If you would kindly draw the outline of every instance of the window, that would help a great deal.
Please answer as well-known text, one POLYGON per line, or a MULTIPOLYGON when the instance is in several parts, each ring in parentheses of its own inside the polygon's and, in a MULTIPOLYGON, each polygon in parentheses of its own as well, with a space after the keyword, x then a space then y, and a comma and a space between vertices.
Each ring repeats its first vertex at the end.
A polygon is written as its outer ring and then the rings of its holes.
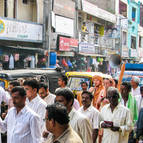
POLYGON ((139 47, 142 48, 143 48, 143 37, 139 36, 139 47))
POLYGON ((8 16, 7 11, 7 0, 4 0, 4 17, 7 17, 8 16))
POLYGON ((127 5, 120 0, 119 3, 119 13, 125 17, 127 17, 127 5))
POLYGON ((140 10, 140 26, 142 26, 143 28, 143 5, 141 3, 140 10))
POLYGON ((27 4, 28 2, 28 0, 23 0, 23 4, 27 4))
POLYGON ((125 32, 123 32, 122 44, 125 45, 127 45, 127 33, 125 32))
POLYGON ((135 36, 131 36, 131 47, 132 49, 136 49, 136 37, 135 36))
POLYGON ((136 21, 136 8, 132 8, 132 21, 136 21))
POLYGON ((13 18, 17 18, 17 0, 14 0, 14 5, 13 14, 13 18))

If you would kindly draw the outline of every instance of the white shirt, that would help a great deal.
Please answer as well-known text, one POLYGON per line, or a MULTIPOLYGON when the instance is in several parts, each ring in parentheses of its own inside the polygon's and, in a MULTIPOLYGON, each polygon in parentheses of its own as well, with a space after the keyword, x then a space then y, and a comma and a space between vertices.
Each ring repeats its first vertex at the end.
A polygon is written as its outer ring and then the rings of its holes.
MULTIPOLYGON (((8 105, 10 97, 8 93, 9 92, 6 92, 0 85, 0 106, 3 100, 7 105, 8 105)), ((0 135, 0 143, 1 143, 1 133, 0 135)), ((0 114, 1 112, 1 105, 0 107, 0 114)))
POLYGON ((99 112, 96 108, 91 105, 92 106, 89 106, 85 111, 83 107, 83 105, 78 111, 86 116, 89 120, 93 129, 98 129, 99 127, 99 112))
POLYGON ((142 95, 136 95, 135 98, 137 103, 138 109, 138 113, 142 107, 143 109, 143 99, 142 95))
POLYGON ((0 86, 0 105, 2 101, 6 102, 7 105, 10 98, 9 94, 0 86))
POLYGON ((54 104, 56 96, 53 94, 49 93, 49 95, 44 98, 44 101, 48 104, 46 105, 54 104))
POLYGON ((131 114, 128 108, 125 107, 119 103, 116 108, 115 108, 113 112, 111 111, 110 104, 104 106, 101 110, 100 117, 101 115, 101 120, 100 124, 102 124, 104 120, 105 121, 112 121, 114 126, 116 126, 120 127, 120 131, 113 132, 111 129, 107 129, 105 128, 103 132, 103 134, 102 143, 128 143, 128 140, 129 134, 132 128, 132 119, 131 114))
POLYGON ((2 131, 3 132, 7 131, 7 143, 41 143, 41 133, 39 124, 40 124, 39 116, 35 113, 29 108, 26 106, 17 114, 16 108, 14 107, 13 107, 9 110, 7 115, 4 121, 0 118, 0 127, 2 131))
POLYGON ((73 108, 69 114, 70 120, 70 124, 71 126, 81 138, 83 142, 84 143, 90 143, 94 142, 92 140, 92 128, 90 124, 88 119, 78 111, 77 111, 73 108))
POLYGON ((26 102, 27 106, 31 109, 36 113, 39 115, 40 119, 41 126, 42 132, 45 130, 45 122, 43 120, 45 117, 46 111, 46 107, 47 105, 45 101, 38 96, 40 95, 38 95, 33 99, 31 100, 33 101, 29 101, 27 98, 26 102))
POLYGON ((135 89, 132 88, 131 91, 133 96, 134 96, 142 94, 140 92, 140 87, 139 86, 135 89))

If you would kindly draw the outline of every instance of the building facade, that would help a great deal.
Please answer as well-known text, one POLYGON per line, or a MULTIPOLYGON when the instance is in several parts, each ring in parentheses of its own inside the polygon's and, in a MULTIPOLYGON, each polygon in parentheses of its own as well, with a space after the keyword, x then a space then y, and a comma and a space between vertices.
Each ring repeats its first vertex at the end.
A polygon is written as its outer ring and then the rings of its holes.
POLYGON ((38 53, 40 57, 40 55, 43 54, 43 49, 42 51, 43 45, 43 24, 42 26, 43 20, 43 13, 42 8, 43 10, 43 4, 41 0, 0 0, 0 49, 1 53, 0 57, 0 61, 3 66, 4 69, 23 68, 27 67, 31 67, 34 68, 36 64, 35 65, 36 61, 38 64, 38 53), (15 64, 12 67, 10 66, 11 62, 15 64))

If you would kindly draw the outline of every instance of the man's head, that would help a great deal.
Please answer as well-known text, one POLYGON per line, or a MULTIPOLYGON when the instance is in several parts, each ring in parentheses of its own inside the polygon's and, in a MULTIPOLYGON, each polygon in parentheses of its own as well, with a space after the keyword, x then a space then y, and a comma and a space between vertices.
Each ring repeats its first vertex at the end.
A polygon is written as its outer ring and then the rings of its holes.
POLYGON ((136 76, 133 76, 131 80, 131 85, 133 88, 137 88, 140 82, 140 78, 136 76))
POLYGON ((82 97, 82 103, 85 108, 88 108, 91 104, 93 97, 93 95, 88 91, 83 91, 81 95, 82 97))
POLYGON ((47 112, 46 113, 45 120, 46 118, 46 127, 48 131, 54 134, 54 133, 57 129, 61 129, 66 126, 67 126, 69 122, 69 118, 66 107, 63 105, 59 103, 54 103, 56 104, 48 105, 46 108, 47 112))
POLYGON ((87 82, 81 82, 81 86, 83 91, 87 91, 88 86, 87 82))
POLYGON ((18 87, 14 87, 11 92, 12 96, 13 103, 16 108, 21 108, 25 105, 26 97, 26 92, 23 87, 17 86, 18 87))
POLYGON ((106 90, 112 85, 112 81, 107 78, 106 77, 103 81, 104 86, 106 90))
POLYGON ((38 88, 39 90, 39 85, 37 81, 38 80, 33 79, 31 80, 26 80, 23 85, 24 85, 24 89, 26 90, 26 94, 29 99, 32 99, 37 96, 38 88))
POLYGON ((58 89, 55 93, 56 97, 55 101, 60 103, 67 107, 67 109, 70 113, 70 111, 74 102, 74 95, 72 91, 68 88, 62 88, 58 89))
POLYGON ((58 83, 59 87, 65 87, 67 84, 68 79, 67 78, 65 75, 61 75, 58 79, 58 83))
POLYGON ((140 92, 143 98, 143 86, 140 87, 140 92))
POLYGON ((118 89, 114 87, 109 87, 107 91, 107 97, 110 103, 110 106, 111 104, 114 108, 115 107, 118 105, 119 93, 118 89))
POLYGON ((12 90, 12 89, 17 86, 20 86, 20 82, 16 81, 11 81, 9 84, 8 90, 10 94, 12 90))
POLYGON ((124 97, 128 97, 129 94, 131 90, 131 84, 128 82, 123 82, 121 85, 120 91, 121 89, 121 95, 124 97))
POLYGON ((40 83, 39 87, 39 91, 38 92, 41 98, 44 99, 49 93, 48 86, 46 84, 42 83, 40 83))

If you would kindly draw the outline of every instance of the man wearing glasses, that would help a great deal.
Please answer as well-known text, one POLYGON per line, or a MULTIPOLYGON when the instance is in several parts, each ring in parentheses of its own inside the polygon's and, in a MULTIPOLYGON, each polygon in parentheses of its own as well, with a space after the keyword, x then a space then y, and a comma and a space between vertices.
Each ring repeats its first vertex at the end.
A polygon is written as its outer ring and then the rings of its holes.
POLYGON ((132 120, 131 115, 129 109, 128 109, 119 103, 119 93, 117 89, 113 87, 109 87, 108 91, 107 92, 107 97, 109 101, 109 104, 105 105, 101 110, 100 116, 101 114, 101 118, 100 127, 104 129, 103 134, 103 136, 102 143, 127 143, 128 141, 129 133, 132 128, 132 120))

